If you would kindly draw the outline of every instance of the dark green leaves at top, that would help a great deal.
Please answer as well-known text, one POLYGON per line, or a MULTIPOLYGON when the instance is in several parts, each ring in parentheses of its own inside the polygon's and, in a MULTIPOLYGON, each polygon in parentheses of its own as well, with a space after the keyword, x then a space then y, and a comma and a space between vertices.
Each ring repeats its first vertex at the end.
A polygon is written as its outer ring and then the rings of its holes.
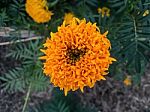
POLYGON ((84 4, 85 5, 93 6, 96 7, 98 3, 98 1, 96 0, 78 0, 76 1, 78 5, 84 4))
POLYGON ((125 10, 125 9, 127 5, 127 0, 109 0, 108 3, 109 1, 109 6, 113 9, 115 9, 115 13, 117 14, 125 10))

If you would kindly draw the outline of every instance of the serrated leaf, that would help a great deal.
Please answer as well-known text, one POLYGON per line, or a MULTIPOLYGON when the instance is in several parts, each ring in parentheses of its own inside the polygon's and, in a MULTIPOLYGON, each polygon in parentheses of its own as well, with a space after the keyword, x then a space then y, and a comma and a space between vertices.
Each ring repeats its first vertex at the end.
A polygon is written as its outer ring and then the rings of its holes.
POLYGON ((139 42, 138 44, 145 49, 146 49, 150 51, 150 46, 142 42, 139 42))
POLYGON ((126 33, 125 35, 120 37, 120 38, 117 39, 117 41, 120 41, 129 40, 133 38, 134 34, 130 34, 129 32, 128 36, 126 33))
POLYGON ((125 52, 131 48, 135 48, 134 47, 136 43, 134 42, 130 42, 128 45, 123 48, 121 52, 125 52))

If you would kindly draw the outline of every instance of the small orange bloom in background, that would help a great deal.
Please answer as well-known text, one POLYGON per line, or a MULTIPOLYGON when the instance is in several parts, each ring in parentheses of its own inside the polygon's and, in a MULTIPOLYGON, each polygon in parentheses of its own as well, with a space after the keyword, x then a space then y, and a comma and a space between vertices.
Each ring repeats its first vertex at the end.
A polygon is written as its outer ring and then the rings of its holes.
POLYGON ((101 7, 103 8, 99 8, 97 9, 98 13, 101 13, 103 18, 105 16, 109 17, 110 15, 110 9, 106 7, 101 7))
POLYGON ((75 17, 73 13, 69 12, 71 13, 65 13, 64 19, 65 23, 66 24, 70 24, 73 18, 75 17))
POLYGON ((143 17, 148 15, 149 14, 149 10, 147 10, 143 13, 143 17))
POLYGON ((38 23, 44 23, 49 21, 50 19, 51 21, 51 16, 54 14, 52 12, 48 10, 47 1, 45 0, 26 0, 26 5, 25 3, 26 8, 26 12, 28 13, 30 17, 32 17, 33 20, 38 23))
POLYGON ((64 90, 65 95, 67 95, 67 92, 72 90, 73 91, 80 89, 83 93, 83 88, 86 86, 93 87, 96 82, 102 80, 106 80, 104 76, 108 74, 109 65, 114 61, 116 61, 117 60, 111 57, 110 56, 110 52, 109 52, 111 45, 110 41, 108 40, 106 36, 108 32, 108 31, 103 34, 101 34, 99 29, 96 25, 96 23, 92 24, 91 22, 86 22, 86 19, 80 20, 77 18, 73 18, 69 24, 64 23, 59 27, 58 28, 58 32, 50 34, 51 38, 47 38, 46 42, 44 45, 45 49, 41 49, 41 51, 46 55, 39 58, 45 60, 44 67, 44 73, 48 76, 50 77, 50 82, 52 82, 56 87, 60 87, 61 90, 64 90))
POLYGON ((127 76, 123 82, 126 86, 130 86, 132 83, 131 76, 127 76))

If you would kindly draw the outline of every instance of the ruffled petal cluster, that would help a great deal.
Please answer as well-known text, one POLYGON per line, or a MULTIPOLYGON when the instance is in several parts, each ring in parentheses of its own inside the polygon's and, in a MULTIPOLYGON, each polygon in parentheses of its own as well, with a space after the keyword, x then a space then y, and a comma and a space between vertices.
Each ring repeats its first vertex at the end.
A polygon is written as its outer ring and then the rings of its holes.
POLYGON ((26 12, 28 13, 30 17, 32 17, 33 20, 38 23, 43 23, 47 22, 52 18, 50 17, 54 14, 52 12, 48 10, 47 1, 45 0, 26 0, 26 5, 25 3, 26 8, 26 12))
POLYGON ((58 32, 54 33, 51 33, 51 38, 47 38, 46 42, 44 45, 45 49, 40 50, 46 55, 41 57, 40 58, 45 60, 44 67, 44 73, 48 76, 50 77, 50 82, 52 82, 56 87, 60 87, 61 90, 64 90, 66 96, 67 92, 71 90, 74 91, 78 89, 82 91, 85 86, 93 87, 96 81, 105 80, 105 75, 107 75, 109 66, 113 61, 117 61, 114 58, 110 57, 110 53, 109 50, 111 46, 111 44, 109 40, 108 40, 106 36, 108 32, 101 34, 99 29, 96 25, 96 23, 92 24, 91 22, 86 22, 86 19, 80 20, 76 18, 73 18, 70 24, 66 26, 65 22, 59 27, 58 28, 58 32))

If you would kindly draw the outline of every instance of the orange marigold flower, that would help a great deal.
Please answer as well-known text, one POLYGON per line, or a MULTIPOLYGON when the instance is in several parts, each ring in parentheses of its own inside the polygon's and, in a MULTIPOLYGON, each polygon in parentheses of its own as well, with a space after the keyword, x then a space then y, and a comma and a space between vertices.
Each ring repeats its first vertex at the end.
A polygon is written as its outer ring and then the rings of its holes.
POLYGON ((99 29, 96 25, 96 23, 93 24, 90 22, 87 23, 85 19, 81 20, 77 19, 78 18, 73 18, 70 24, 66 26, 65 22, 59 27, 58 28, 58 32, 55 33, 51 33, 51 38, 47 38, 46 42, 44 45, 45 49, 40 50, 46 55, 39 58, 47 61, 44 64, 44 73, 48 76, 50 77, 50 82, 52 82, 55 86, 60 87, 61 90, 64 90, 66 96, 67 92, 71 90, 74 91, 80 88, 83 93, 83 88, 86 86, 93 87, 96 81, 105 80, 104 76, 108 73, 108 69, 110 64, 112 64, 112 61, 116 61, 114 58, 110 57, 110 53, 109 50, 111 45, 109 40, 106 37, 108 31, 103 34, 101 34, 99 29))
POLYGON ((123 82, 126 86, 130 86, 132 84, 131 80, 131 76, 127 76, 123 82))
POLYGON ((54 14, 52 12, 48 10, 47 1, 45 0, 26 0, 26 5, 25 3, 26 8, 26 12, 28 13, 30 17, 32 17, 33 20, 38 23, 43 23, 47 22, 52 18, 50 17, 54 14))
POLYGON ((110 9, 106 7, 101 7, 103 8, 99 8, 97 9, 98 13, 101 13, 103 18, 105 16, 109 17, 110 15, 110 9))
POLYGON ((65 13, 64 20, 66 24, 70 24, 73 18, 74 17, 75 17, 73 13, 65 13))

